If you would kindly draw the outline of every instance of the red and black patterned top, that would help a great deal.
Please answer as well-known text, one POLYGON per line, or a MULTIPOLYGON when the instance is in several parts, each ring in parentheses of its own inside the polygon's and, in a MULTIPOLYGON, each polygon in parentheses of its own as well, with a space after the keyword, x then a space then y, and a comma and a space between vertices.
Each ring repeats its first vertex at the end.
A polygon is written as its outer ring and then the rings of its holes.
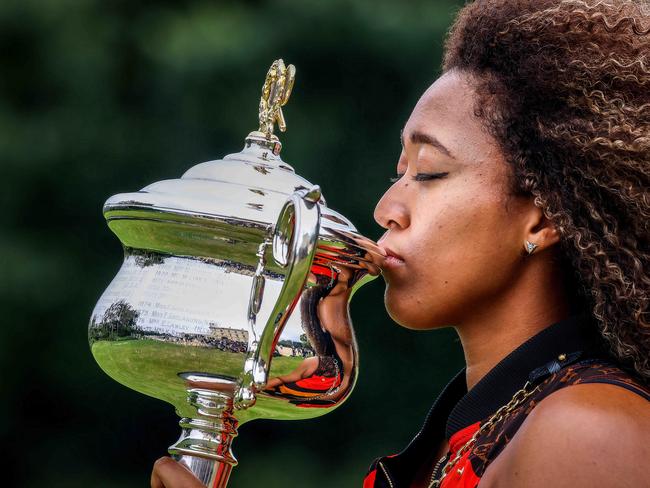
POLYGON ((574 317, 548 327, 521 345, 500 362, 467 393, 465 369, 461 370, 443 390, 433 405, 421 429, 407 447, 398 454, 376 459, 372 464, 364 481, 363 488, 405 488, 411 486, 416 475, 422 468, 436 464, 435 453, 444 436, 450 444, 445 462, 437 463, 434 475, 438 477, 442 467, 474 434, 483 422, 508 401, 528 380, 540 387, 528 399, 492 428, 478 437, 475 446, 462 457, 443 481, 440 488, 475 488, 488 466, 501 452, 514 435, 535 406, 547 396, 561 388, 580 383, 606 383, 618 385, 636 393, 650 401, 650 388, 621 366, 607 354, 605 345, 593 326, 588 325, 587 321, 574 317))

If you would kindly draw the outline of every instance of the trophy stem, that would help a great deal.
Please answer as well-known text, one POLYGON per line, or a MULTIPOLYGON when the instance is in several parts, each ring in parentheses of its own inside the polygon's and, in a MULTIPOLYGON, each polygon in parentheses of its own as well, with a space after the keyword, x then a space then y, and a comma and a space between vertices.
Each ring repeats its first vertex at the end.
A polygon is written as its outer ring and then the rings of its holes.
POLYGON ((196 477, 208 488, 226 488, 233 465, 195 456, 185 455, 174 456, 175 459, 189 468, 196 477))
POLYGON ((231 449, 232 440, 237 434, 237 421, 233 416, 233 396, 232 391, 217 391, 200 388, 190 388, 188 392, 188 402, 197 409, 198 418, 182 418, 179 423, 182 429, 180 437, 176 443, 169 447, 168 451, 174 459, 188 467, 197 478, 209 488, 225 488, 233 467, 237 465, 237 461, 233 455, 231 449))

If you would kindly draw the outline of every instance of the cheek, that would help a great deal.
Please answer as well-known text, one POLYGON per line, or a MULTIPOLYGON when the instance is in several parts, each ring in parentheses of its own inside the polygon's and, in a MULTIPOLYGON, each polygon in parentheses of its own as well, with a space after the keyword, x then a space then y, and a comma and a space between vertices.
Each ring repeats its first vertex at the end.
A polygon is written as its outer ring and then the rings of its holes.
POLYGON ((389 313, 399 323, 410 328, 428 328, 453 324, 465 313, 481 303, 493 299, 512 279, 518 256, 512 252, 513 227, 501 196, 481 195, 473 192, 473 199, 464 191, 463 195, 455 194, 435 208, 419 212, 418 218, 414 218, 411 223, 409 238, 410 245, 409 256, 414 256, 409 263, 408 278, 393 283, 389 281, 386 291, 386 306, 389 313))
MULTIPOLYGON (((420 212, 420 219, 415 219, 412 226, 412 239, 413 247, 422 265, 419 270, 428 270, 427 275, 432 277, 439 276, 443 273, 447 276, 457 276, 480 267, 487 253, 501 242, 495 239, 503 220, 497 202, 484 196, 472 197, 465 192, 445 199, 437 208, 420 212)), ((435 283, 441 281, 434 278, 435 283)))

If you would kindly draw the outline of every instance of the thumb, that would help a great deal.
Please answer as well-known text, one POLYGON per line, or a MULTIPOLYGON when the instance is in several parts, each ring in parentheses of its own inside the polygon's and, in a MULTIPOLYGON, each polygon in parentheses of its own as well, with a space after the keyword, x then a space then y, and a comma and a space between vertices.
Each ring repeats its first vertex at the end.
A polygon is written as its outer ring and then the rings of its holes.
POLYGON ((151 476, 151 488, 206 488, 191 472, 187 467, 169 457, 160 457, 154 464, 151 476))

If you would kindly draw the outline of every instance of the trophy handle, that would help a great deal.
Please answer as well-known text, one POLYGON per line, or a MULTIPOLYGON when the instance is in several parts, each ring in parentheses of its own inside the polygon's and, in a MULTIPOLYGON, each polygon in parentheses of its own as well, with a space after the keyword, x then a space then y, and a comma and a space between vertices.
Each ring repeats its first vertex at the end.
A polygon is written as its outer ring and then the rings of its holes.
MULTIPOLYGON (((299 299, 313 261, 318 239, 320 224, 320 209, 318 203, 321 197, 321 189, 317 184, 308 189, 300 189, 293 193, 287 200, 279 214, 272 239, 273 257, 277 265, 286 270, 286 276, 275 304, 254 348, 253 347, 245 364, 240 386, 235 397, 235 409, 243 409, 252 406, 255 402, 255 393, 264 388, 267 383, 272 355, 275 344, 287 320, 299 299)), ((256 316, 260 307, 264 286, 264 277, 259 266, 251 290, 251 299, 249 303, 249 318, 254 329, 256 316)), ((260 250, 263 255, 264 243, 260 250)))

